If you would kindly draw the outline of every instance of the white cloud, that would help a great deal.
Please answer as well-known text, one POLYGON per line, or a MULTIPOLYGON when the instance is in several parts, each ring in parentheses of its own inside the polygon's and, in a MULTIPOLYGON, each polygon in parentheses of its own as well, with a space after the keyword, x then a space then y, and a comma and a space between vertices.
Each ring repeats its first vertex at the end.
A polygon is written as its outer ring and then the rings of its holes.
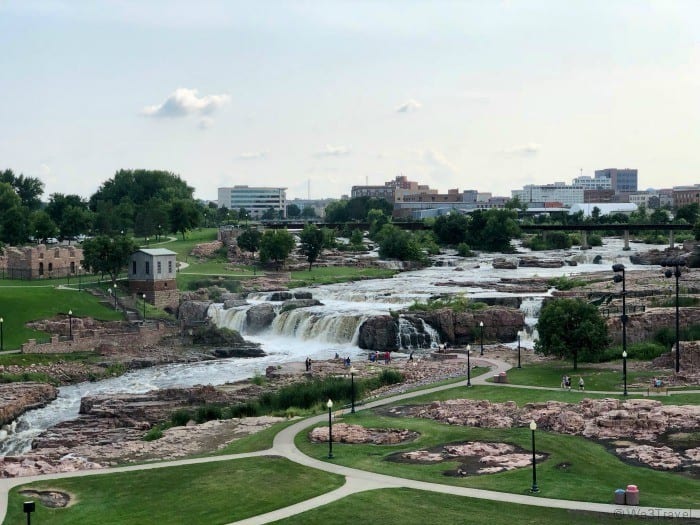
POLYGON ((261 151, 257 152, 245 152, 238 155, 235 159, 242 160, 263 160, 267 158, 268 151, 261 151))
POLYGON ((418 111, 422 107, 421 103, 413 99, 409 99, 409 100, 397 107, 395 111, 399 113, 406 113, 418 111))
POLYGON ((512 147, 504 150, 501 153, 506 156, 513 157, 529 157, 537 155, 541 149, 541 145, 537 143, 531 142, 526 144, 512 147))
POLYGON ((316 157, 337 157, 349 155, 351 151, 350 147, 344 146, 338 146, 326 145, 325 149, 317 152, 315 154, 316 157))
POLYGON ((421 156, 423 161, 437 170, 444 173, 455 174, 457 170, 456 166, 452 163, 441 153, 431 149, 423 151, 421 156))
POLYGON ((144 116, 159 118, 168 118, 183 117, 193 114, 205 115, 210 114, 230 102, 230 96, 227 94, 213 95, 204 95, 200 96, 197 89, 181 88, 177 88, 172 94, 168 96, 164 102, 158 105, 147 106, 141 111, 144 116))

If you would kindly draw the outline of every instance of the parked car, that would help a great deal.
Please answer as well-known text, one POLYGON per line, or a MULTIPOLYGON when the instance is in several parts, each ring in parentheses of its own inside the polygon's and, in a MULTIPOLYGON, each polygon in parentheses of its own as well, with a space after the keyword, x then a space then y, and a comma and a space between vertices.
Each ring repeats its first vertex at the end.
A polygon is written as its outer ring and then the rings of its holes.
POLYGON ((58 239, 54 237, 50 237, 46 239, 46 244, 58 244, 58 239))

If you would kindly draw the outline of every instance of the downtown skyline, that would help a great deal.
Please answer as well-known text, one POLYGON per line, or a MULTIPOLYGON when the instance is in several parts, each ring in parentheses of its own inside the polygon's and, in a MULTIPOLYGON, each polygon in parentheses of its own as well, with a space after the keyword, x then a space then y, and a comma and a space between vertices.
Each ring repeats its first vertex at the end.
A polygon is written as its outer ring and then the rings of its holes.
POLYGON ((605 168, 638 168, 640 189, 697 183, 700 153, 695 146, 699 135, 700 40, 691 21, 700 18, 700 4, 693 2, 557 2, 553 1, 495 2, 197 2, 152 2, 12 1, 0 3, 0 33, 2 78, 0 93, 0 167, 42 179, 46 196, 55 192, 88 196, 119 169, 164 169, 178 174, 194 188, 197 199, 216 200, 218 187, 238 185, 287 187, 288 198, 310 198, 339 197, 355 185, 380 185, 400 174, 446 193, 448 188, 471 189, 507 196, 522 185, 566 181, 605 168))

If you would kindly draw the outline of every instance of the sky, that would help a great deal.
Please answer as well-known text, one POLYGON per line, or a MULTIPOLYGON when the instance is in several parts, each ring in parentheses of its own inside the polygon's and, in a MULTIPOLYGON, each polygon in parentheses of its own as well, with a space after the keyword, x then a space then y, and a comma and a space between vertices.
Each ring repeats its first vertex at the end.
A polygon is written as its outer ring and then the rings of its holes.
POLYGON ((400 174, 440 191, 473 189, 505 196, 524 185, 565 181, 605 168, 638 168, 640 189, 700 183, 700 1, 586 0, 339 1, 89 0, 0 0, 0 168, 42 179, 46 197, 54 192, 89 196, 120 169, 162 169, 176 173, 195 189, 196 198, 216 200, 218 187, 238 185, 287 187, 287 198, 337 198, 350 192, 352 185, 382 184, 400 174))

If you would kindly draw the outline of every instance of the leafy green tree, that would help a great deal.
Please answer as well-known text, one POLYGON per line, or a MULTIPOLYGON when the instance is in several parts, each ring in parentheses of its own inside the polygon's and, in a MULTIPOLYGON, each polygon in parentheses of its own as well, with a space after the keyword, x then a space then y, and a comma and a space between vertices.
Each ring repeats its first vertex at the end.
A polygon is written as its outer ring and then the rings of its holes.
POLYGON ((323 249, 333 249, 337 247, 336 239, 337 235, 334 229, 324 227, 321 230, 323 234, 323 249))
POLYGON ((295 204, 288 204, 287 207, 287 211, 286 213, 288 218, 296 218, 300 217, 301 213, 301 211, 299 207, 295 204))
POLYGON ((279 229, 277 230, 266 230, 263 235, 260 242, 260 258, 262 262, 274 261, 278 270, 294 248, 295 244, 294 237, 285 229, 279 229))
POLYGON ((30 228, 34 231, 34 235, 37 240, 44 240, 50 237, 55 237, 58 233, 58 229, 56 225, 47 213, 41 209, 32 213, 30 221, 31 225, 30 228))
POLYGON ((93 219, 93 213, 86 207, 67 206, 62 214, 61 221, 58 225, 59 234, 62 238, 66 238, 70 239, 82 233, 87 233, 91 227, 93 219))
POLYGON ((90 272, 94 273, 107 274, 112 282, 116 282, 116 279, 119 274, 127 265, 130 257, 138 248, 131 238, 121 235, 113 238, 108 236, 101 235, 84 241, 82 246, 83 252, 84 265, 90 272))
POLYGON ((437 217, 433 225, 433 229, 440 244, 449 245, 457 245, 463 242, 466 238, 469 225, 469 217, 454 211, 448 214, 437 217))
POLYGON ((169 212, 170 227, 172 232, 176 233, 180 232, 184 241, 186 232, 198 226, 201 221, 201 215, 199 210, 193 201, 185 199, 180 199, 172 202, 169 212))
POLYGON ((354 229, 349 239, 350 246, 357 248, 363 248, 363 239, 364 239, 362 231, 358 229, 354 229))
POLYGON ((377 234, 382 228, 386 224, 390 223, 389 219, 382 210, 378 209, 371 209, 367 214, 367 220, 370 226, 369 230, 369 234, 370 238, 375 238, 377 234))
POLYGON ((168 203, 181 199, 192 200, 194 189, 190 187, 176 174, 160 170, 141 170, 119 170, 112 179, 105 181, 90 199, 90 207, 95 211, 97 202, 101 201, 110 202, 115 206, 126 198, 136 206, 143 204, 154 198, 159 198, 168 203))
POLYGON ((591 212, 591 218, 592 222, 597 223, 601 222, 600 221, 601 215, 601 210, 598 206, 594 206, 591 212))
POLYGON ((573 358, 573 369, 576 370, 578 360, 595 360, 605 349, 609 343, 607 326, 596 306, 578 299, 561 298, 548 301, 542 307, 537 325, 539 338, 535 343, 535 350, 545 355, 553 355, 563 358, 573 358))
POLYGON ((309 271, 311 271, 313 263, 317 260, 323 249, 324 243, 324 232, 315 225, 307 224, 300 233, 300 252, 305 255, 309 264, 309 271))
POLYGON ((385 258, 396 259, 404 261, 414 261, 425 262, 426 257, 421 248, 420 244, 414 235, 391 224, 386 224, 378 234, 379 244, 379 253, 380 257, 385 258))
POLYGON ((675 218, 676 221, 685 220, 689 224, 695 224, 700 218, 700 205, 697 203, 692 203, 685 206, 681 207, 676 211, 675 218))
POLYGON ((251 253, 254 259, 256 252, 260 249, 260 245, 262 234, 259 230, 251 228, 247 228, 237 237, 237 243, 240 248, 251 253))
POLYGON ((41 205, 41 197, 44 191, 44 183, 37 178, 31 177, 26 177, 22 174, 16 177, 11 169, 0 172, 0 182, 8 183, 13 189, 19 198, 22 206, 26 207, 29 211, 38 209, 41 205))
MULTIPOLYGON (((499 209, 491 209, 486 212, 486 222, 485 227, 480 230, 481 234, 481 241, 479 247, 486 250, 490 251, 511 252, 513 249, 510 243, 513 238, 519 237, 520 233, 520 229, 517 223, 517 217, 515 212, 511 210, 499 209)), ((477 233, 472 231, 473 234, 477 233)))
POLYGON ((656 224, 666 224, 670 222, 669 217, 666 211, 661 209, 655 209, 650 215, 650 219, 651 223, 656 224))
POLYGON ((30 227, 28 219, 29 212, 27 208, 22 206, 14 206, 0 214, 1 219, 0 228, 2 241, 11 245, 18 246, 26 243, 30 235, 30 227))
POLYGON ((301 212, 301 217, 305 219, 307 219, 316 218, 317 216, 316 212, 314 208, 309 206, 305 206, 301 212))

